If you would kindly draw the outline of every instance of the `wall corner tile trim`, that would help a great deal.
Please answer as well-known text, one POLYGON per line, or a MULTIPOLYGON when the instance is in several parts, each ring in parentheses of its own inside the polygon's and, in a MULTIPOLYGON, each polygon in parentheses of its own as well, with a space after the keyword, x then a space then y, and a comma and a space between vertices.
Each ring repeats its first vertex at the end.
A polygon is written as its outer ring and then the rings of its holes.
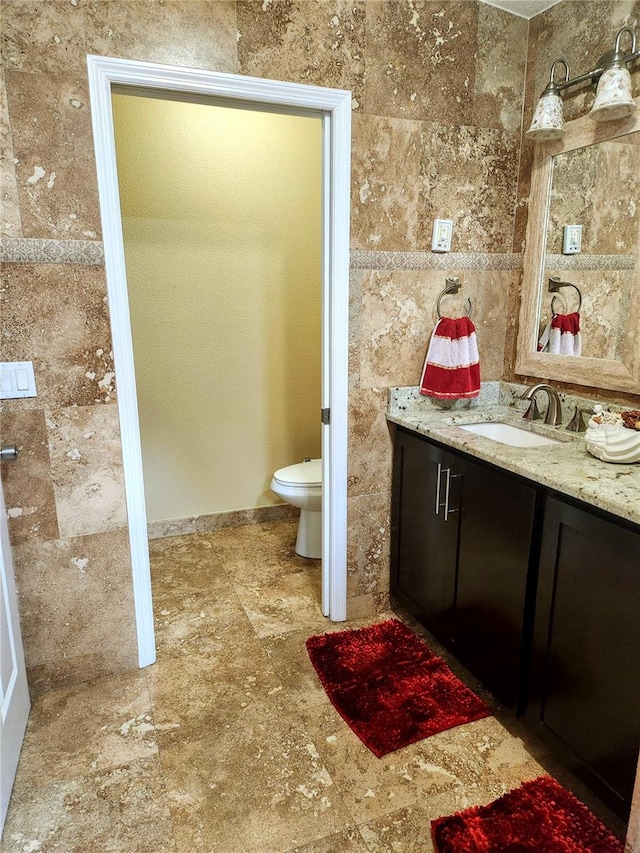
POLYGON ((41 238, 33 238, 1 237, 0 242, 0 262, 7 263, 49 263, 100 265, 104 263, 104 250, 102 241, 90 240, 64 240, 41 238))
POLYGON ((351 269, 423 270, 505 270, 522 269, 522 254, 508 253, 454 253, 440 254, 423 251, 402 252, 355 250, 351 252, 350 263, 351 269))
MULTIPOLYGON (((451 253, 440 255, 427 251, 384 251, 350 250, 350 269, 422 270, 522 270, 523 257, 522 253, 451 253)), ((39 238, 23 238, 1 237, 0 242, 0 263, 47 263, 99 265, 104 264, 104 249, 102 241, 90 240, 63 240, 39 238)))

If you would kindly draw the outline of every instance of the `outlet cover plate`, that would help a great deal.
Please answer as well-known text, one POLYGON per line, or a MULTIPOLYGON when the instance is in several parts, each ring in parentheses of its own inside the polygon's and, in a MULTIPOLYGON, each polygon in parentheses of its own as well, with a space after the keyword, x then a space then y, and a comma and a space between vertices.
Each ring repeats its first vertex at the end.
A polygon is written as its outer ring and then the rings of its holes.
POLYGON ((564 226, 563 254, 576 254, 581 252, 582 234, 582 225, 573 224, 564 226))
POLYGON ((451 243, 453 227, 453 220, 437 219, 434 221, 432 241, 432 251, 437 252, 449 252, 451 249, 451 243))
POLYGON ((32 362, 2 362, 0 365, 0 399, 6 399, 36 397, 37 395, 33 366, 32 362))

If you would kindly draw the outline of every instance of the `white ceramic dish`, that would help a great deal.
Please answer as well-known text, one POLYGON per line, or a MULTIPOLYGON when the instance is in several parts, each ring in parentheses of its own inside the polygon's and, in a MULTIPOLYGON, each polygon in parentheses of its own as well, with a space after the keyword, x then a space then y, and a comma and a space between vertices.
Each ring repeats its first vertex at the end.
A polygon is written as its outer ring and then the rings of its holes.
POLYGON ((591 420, 585 434, 586 448, 591 455, 606 462, 623 464, 634 463, 640 461, 640 432, 617 424, 597 424, 591 420))

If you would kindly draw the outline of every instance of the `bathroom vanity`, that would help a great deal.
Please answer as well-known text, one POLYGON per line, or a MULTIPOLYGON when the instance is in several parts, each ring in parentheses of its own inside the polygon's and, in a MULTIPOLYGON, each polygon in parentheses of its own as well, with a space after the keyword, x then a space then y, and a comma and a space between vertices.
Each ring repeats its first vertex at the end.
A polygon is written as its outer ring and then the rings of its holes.
POLYGON ((637 677, 640 643, 640 465, 609 465, 587 455, 582 436, 524 423, 515 399, 520 388, 491 382, 488 399, 442 410, 410 389, 392 389, 388 419, 396 425, 394 444, 391 592, 503 702, 530 723, 534 731, 622 817, 628 815, 640 742, 640 681, 637 677), (514 447, 464 429, 477 421, 506 423, 557 440, 543 447, 514 447))
POLYGON ((513 476, 400 428, 396 432, 394 447, 393 520, 394 541, 391 580, 392 593, 440 640, 454 649, 461 660, 506 704, 515 708, 521 691, 519 681, 523 666, 522 627, 525 610, 530 550, 535 526, 536 490, 513 476))

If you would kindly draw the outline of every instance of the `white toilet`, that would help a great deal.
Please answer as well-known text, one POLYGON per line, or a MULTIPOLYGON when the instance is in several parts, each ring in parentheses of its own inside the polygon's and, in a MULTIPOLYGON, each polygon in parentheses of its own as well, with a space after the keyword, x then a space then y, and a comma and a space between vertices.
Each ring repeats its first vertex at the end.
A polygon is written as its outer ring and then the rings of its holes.
POLYGON ((300 514, 295 552, 306 558, 318 559, 322 558, 322 518, 321 514, 322 496, 322 459, 314 459, 279 469, 274 474, 270 486, 271 490, 288 503, 300 508, 300 514))

